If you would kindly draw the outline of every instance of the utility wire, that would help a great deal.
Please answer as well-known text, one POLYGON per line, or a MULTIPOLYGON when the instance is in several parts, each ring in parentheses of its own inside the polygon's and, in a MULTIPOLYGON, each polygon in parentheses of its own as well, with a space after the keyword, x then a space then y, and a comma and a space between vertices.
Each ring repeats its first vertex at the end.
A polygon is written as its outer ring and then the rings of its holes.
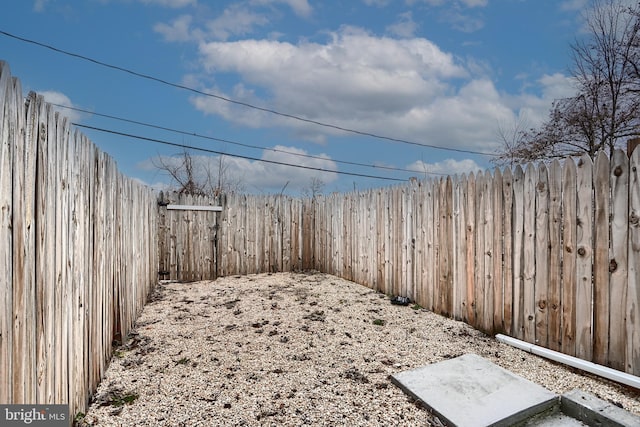
MULTIPOLYGON (((297 153, 285 150, 278 149, 253 145, 200 134, 162 126, 125 118, 116 116, 87 110, 75 107, 53 103, 49 103, 53 106, 115 120, 147 127, 200 138, 220 142, 226 143, 254 149, 266 150, 301 157, 323 160, 330 160, 325 157, 307 154, 297 153)), ((349 161, 336 159, 329 159, 334 162, 342 164, 394 171, 422 174, 421 173, 432 175, 447 176, 447 174, 409 169, 399 168, 388 166, 375 165, 349 161)))
POLYGON ((480 155, 493 157, 496 154, 490 153, 456 148, 444 147, 397 138, 385 136, 363 131, 356 130, 336 125, 305 118, 291 114, 278 111, 273 109, 261 107, 248 103, 217 95, 180 84, 175 83, 156 77, 119 66, 107 63, 79 54, 71 52, 40 42, 15 35, 6 31, 0 30, 0 34, 23 42, 32 44, 66 55, 90 62, 105 67, 133 75, 137 77, 153 81, 176 88, 188 91, 205 96, 264 112, 299 121, 358 135, 384 140, 429 148, 433 149, 463 153, 480 155))
POLYGON ((75 126, 86 129, 112 134, 145 141, 188 149, 232 157, 267 163, 318 171, 345 175, 384 180, 404 182, 408 179, 403 179, 379 176, 349 172, 339 171, 316 167, 300 165, 258 158, 236 154, 231 154, 220 151, 171 142, 158 139, 131 134, 108 129, 75 123, 71 123, 75 126))

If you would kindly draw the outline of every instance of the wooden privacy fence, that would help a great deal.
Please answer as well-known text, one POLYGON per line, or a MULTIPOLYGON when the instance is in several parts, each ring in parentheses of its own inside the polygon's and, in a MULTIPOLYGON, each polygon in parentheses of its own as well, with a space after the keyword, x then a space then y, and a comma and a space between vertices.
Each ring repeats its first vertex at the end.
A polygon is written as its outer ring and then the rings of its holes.
POLYGON ((226 275, 313 268, 351 280, 388 294, 402 295, 435 312, 464 321, 488 333, 501 333, 640 376, 640 184, 639 179, 640 149, 630 159, 621 151, 616 151, 611 159, 601 153, 594 162, 587 156, 574 160, 498 170, 347 194, 335 194, 302 200, 279 196, 230 195, 223 201, 218 233, 217 274, 226 275))
POLYGON ((520 339, 640 376, 640 150, 636 150, 630 159, 621 151, 616 151, 610 159, 602 153, 593 161, 587 156, 574 160, 522 167, 446 178, 399 187, 320 197, 314 201, 312 214, 315 228, 313 247, 314 267, 387 293, 408 296, 430 310, 462 320, 490 334, 501 332, 520 339))
POLYGON ((82 133, 72 130, 68 120, 54 112, 51 106, 32 93, 24 100, 19 80, 11 77, 8 65, 0 61, 0 403, 69 403, 72 415, 85 409, 90 395, 102 377, 112 353, 112 340, 126 335, 146 300, 146 296, 157 279, 156 213, 156 195, 150 190, 121 175, 112 159, 97 149, 82 133))

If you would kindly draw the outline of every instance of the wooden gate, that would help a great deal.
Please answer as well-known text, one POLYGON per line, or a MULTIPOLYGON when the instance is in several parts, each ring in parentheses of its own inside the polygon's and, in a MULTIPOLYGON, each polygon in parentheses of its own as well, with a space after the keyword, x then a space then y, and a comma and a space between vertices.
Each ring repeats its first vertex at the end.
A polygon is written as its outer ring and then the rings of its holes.
POLYGON ((222 211, 216 200, 201 196, 195 196, 176 193, 161 193, 158 200, 159 218, 158 230, 159 234, 158 238, 159 280, 189 281, 206 280, 216 280, 218 273, 218 254, 217 247, 219 224, 218 212, 222 211))

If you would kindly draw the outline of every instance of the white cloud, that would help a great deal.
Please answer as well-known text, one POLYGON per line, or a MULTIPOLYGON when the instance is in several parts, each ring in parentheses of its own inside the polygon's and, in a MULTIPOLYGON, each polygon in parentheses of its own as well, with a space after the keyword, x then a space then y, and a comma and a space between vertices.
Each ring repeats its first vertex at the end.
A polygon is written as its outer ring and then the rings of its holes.
POLYGON ((188 6, 194 6, 197 4, 197 0, 138 0, 141 2, 146 4, 155 5, 172 8, 182 8, 188 6))
POLYGON ((520 119, 524 119, 529 127, 537 127, 543 123, 548 117, 550 108, 554 100, 570 97, 576 95, 576 88, 574 80, 570 77, 560 73, 556 73, 551 75, 544 75, 536 81, 534 89, 538 89, 539 95, 535 95, 530 93, 525 93, 512 97, 504 95, 504 102, 511 107, 514 111, 518 111, 520 119))
POLYGON ((248 34, 254 31, 255 27, 262 26, 268 23, 267 18, 261 14, 251 11, 241 4, 233 4, 225 9, 222 15, 215 19, 208 22, 206 26, 208 35, 218 40, 225 40, 232 36, 240 36, 248 34))
POLYGON ((54 91, 39 91, 38 94, 43 96, 46 102, 54 104, 62 105, 63 107, 54 106, 54 110, 59 111, 62 115, 67 117, 70 121, 74 122, 78 122, 83 117, 82 113, 66 108, 62 108, 65 107, 74 107, 74 106, 69 97, 60 92, 54 91))
POLYGON ((439 174, 450 175, 475 173, 483 169, 474 160, 470 159, 457 160, 453 159, 447 159, 434 163, 430 163, 419 160, 412 163, 405 168, 413 170, 420 174, 424 174, 428 177, 431 174, 439 174))
MULTIPOLYGON (((401 40, 374 36, 353 28, 342 28, 326 44, 306 43, 295 44, 265 40, 248 40, 226 43, 220 42, 200 44, 202 64, 208 72, 237 73, 241 81, 227 93, 214 86, 204 89, 222 96, 342 127, 435 145, 485 151, 496 147, 495 128, 499 121, 514 121, 515 114, 488 79, 477 77, 473 80, 463 65, 428 40, 417 38, 401 40)), ((344 133, 242 107, 205 97, 192 97, 195 107, 207 114, 219 115, 229 121, 256 128, 277 126, 288 127, 300 137, 323 142, 323 135, 344 133)))
POLYGON ((245 36, 255 31, 257 27, 264 26, 269 22, 266 16, 248 9, 244 4, 232 4, 223 11, 221 15, 214 19, 207 21, 203 29, 194 27, 193 23, 194 19, 192 15, 181 15, 169 23, 158 23, 154 25, 154 31, 162 35, 166 41, 173 42, 177 41, 182 42, 191 40, 196 41, 201 41, 207 38, 224 41, 233 36, 245 36))
POLYGON ((406 110, 408 103, 431 99, 446 89, 440 82, 441 78, 465 77, 466 70, 454 61, 453 56, 443 52, 435 45, 426 39, 400 40, 374 37, 354 28, 345 28, 331 35, 331 39, 327 44, 307 43, 292 44, 285 42, 265 40, 245 40, 227 43, 217 42, 200 44, 202 64, 208 72, 234 72, 239 74, 245 83, 264 88, 272 94, 276 103, 310 117, 317 117, 326 113, 340 115, 374 112, 387 113, 397 110, 406 110))
POLYGON ((386 28, 387 32, 394 35, 405 38, 413 37, 418 27, 416 23, 413 19, 411 11, 406 13, 400 14, 397 22, 391 25, 386 28))
POLYGON ((192 16, 188 15, 183 15, 173 20, 171 24, 159 23, 155 24, 153 29, 162 35, 166 41, 187 41, 193 38, 191 32, 190 28, 192 20, 192 16))

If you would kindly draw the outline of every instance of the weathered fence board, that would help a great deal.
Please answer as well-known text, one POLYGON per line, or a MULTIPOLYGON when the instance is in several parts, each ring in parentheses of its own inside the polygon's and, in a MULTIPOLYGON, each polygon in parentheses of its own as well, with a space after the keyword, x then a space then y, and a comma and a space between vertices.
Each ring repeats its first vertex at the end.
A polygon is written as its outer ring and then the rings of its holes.
POLYGON ((512 234, 513 238, 513 268, 514 280, 512 288, 513 300, 512 327, 512 336, 519 339, 523 339, 524 333, 523 313, 524 309, 524 302, 523 298, 524 290, 524 247, 525 243, 524 236, 524 171, 519 165, 514 169, 513 184, 513 230, 512 234))
POLYGON ((585 154, 578 160, 576 175, 577 200, 576 205, 576 222, 577 226, 576 237, 577 256, 576 265, 576 277, 577 281, 576 288, 576 356, 586 360, 592 360, 593 349, 592 344, 592 314, 591 305, 593 300, 592 279, 592 269, 593 251, 592 247, 593 235, 592 229, 593 225, 592 166, 592 160, 585 154))
POLYGON ((576 167, 574 161, 566 161, 563 167, 562 218, 562 285, 561 297, 562 317, 562 341, 560 349, 564 353, 574 357, 576 353, 576 313, 577 259, 577 210, 577 196, 576 167))
POLYGON ((548 313, 549 285, 549 265, 550 261, 549 250, 550 241, 549 224, 549 183, 547 167, 543 164, 538 169, 538 175, 536 184, 535 213, 535 273, 534 278, 535 330, 535 339, 538 344, 544 347, 548 347, 548 335, 549 317, 548 313))
POLYGON ((609 318, 608 314, 610 301, 609 286, 609 219, 610 211, 609 206, 610 200, 609 189, 609 158, 601 151, 595 160, 594 173, 594 230, 593 303, 594 315, 593 338, 594 342, 593 357, 597 364, 606 364, 609 341, 609 318))
POLYGON ((548 170, 549 194, 549 259, 547 307, 548 313, 548 347, 553 350, 559 351, 562 341, 562 307, 561 286, 562 272, 561 268, 562 264, 562 197, 562 169, 560 164, 557 160, 552 162, 548 170))
POLYGON ((466 243, 467 251, 465 255, 466 271, 466 283, 464 283, 466 292, 466 319, 469 324, 476 324, 476 302, 475 291, 476 283, 475 268, 476 238, 476 211, 475 207, 476 199, 476 179, 474 174, 471 172, 467 179, 466 206, 467 207, 466 222, 466 243))
POLYGON ((625 371, 640 376, 640 149, 636 148, 632 154, 629 166, 629 224, 628 251, 628 279, 626 310, 626 324, 625 371))
POLYGON ((506 334, 511 334, 512 328, 513 302, 513 285, 516 283, 514 275, 513 242, 513 177, 511 169, 505 169, 503 176, 503 184, 502 188, 503 192, 503 218, 503 268, 503 289, 502 332, 506 334))
MULTIPOLYGON (((12 178, 15 129, 13 129, 15 120, 16 101, 12 88, 13 84, 8 65, 0 60, 0 99, 3 103, 0 107, 0 242, 0 270, 4 272, 0 277, 0 376, 13 379, 13 359, 12 355, 14 346, 12 330, 13 284, 13 262, 12 258, 13 250, 12 213, 13 209, 12 196, 12 178)), ((0 381, 0 402, 13 402, 13 390, 12 381, 0 381)))
POLYGON ((504 333, 504 288, 503 277, 504 269, 503 265, 504 261, 504 228, 505 222, 503 216, 504 205, 503 196, 503 176, 501 171, 497 169, 494 174, 493 185, 493 210, 491 219, 493 223, 493 239, 490 258, 492 263, 493 299, 492 303, 493 313, 493 319, 491 320, 492 332, 498 331, 504 333))
POLYGON ((536 309, 535 290, 536 264, 535 258, 536 254, 536 194, 537 172, 533 165, 529 164, 526 169, 524 183, 524 238, 525 240, 523 250, 523 287, 522 292, 523 310, 522 314, 523 336, 525 341, 530 342, 535 342, 535 335, 536 331, 535 324, 536 309))

